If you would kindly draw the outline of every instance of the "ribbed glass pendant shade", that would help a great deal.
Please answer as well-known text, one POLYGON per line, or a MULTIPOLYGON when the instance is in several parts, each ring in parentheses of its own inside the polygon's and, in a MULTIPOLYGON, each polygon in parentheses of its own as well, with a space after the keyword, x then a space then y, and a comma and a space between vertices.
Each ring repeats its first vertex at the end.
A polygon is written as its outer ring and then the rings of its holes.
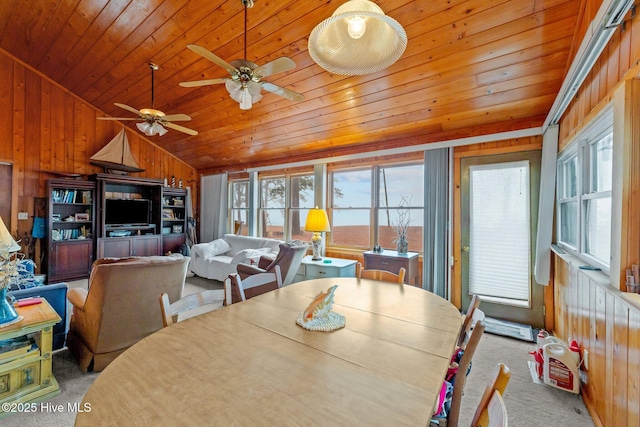
POLYGON ((397 61, 404 52, 407 42, 407 35, 402 26, 392 18, 386 16, 380 7, 367 0, 350 0, 337 8, 333 15, 316 26, 311 33, 309 40, 308 50, 313 60, 324 69, 334 74, 349 75, 363 75, 373 73, 385 69, 397 61))

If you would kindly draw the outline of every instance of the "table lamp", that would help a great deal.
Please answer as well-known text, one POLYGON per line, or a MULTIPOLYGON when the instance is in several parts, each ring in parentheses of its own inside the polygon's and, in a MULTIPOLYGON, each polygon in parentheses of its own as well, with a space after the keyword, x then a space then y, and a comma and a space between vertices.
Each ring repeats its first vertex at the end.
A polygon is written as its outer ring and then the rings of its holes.
POLYGON ((0 326, 6 326, 22 320, 13 307, 7 300, 6 294, 10 284, 11 279, 17 274, 16 263, 18 262, 13 253, 21 249, 20 245, 14 240, 0 216, 0 326))
POLYGON ((322 241, 321 232, 330 232, 330 226, 326 210, 316 207, 308 211, 305 227, 305 231, 309 231, 313 232, 312 243, 313 253, 312 260, 317 261, 322 260, 321 253, 322 241))

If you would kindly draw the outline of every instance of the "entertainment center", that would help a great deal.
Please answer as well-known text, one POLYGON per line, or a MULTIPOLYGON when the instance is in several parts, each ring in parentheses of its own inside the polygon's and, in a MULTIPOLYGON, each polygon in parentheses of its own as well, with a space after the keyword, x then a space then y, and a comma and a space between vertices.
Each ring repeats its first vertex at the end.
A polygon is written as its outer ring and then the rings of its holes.
POLYGON ((176 252, 186 240, 186 189, 165 187, 161 180, 110 174, 94 174, 88 180, 52 179, 47 182, 49 201, 48 222, 49 226, 47 267, 48 281, 52 282, 88 277, 93 261, 100 258, 161 255, 168 252, 176 252))

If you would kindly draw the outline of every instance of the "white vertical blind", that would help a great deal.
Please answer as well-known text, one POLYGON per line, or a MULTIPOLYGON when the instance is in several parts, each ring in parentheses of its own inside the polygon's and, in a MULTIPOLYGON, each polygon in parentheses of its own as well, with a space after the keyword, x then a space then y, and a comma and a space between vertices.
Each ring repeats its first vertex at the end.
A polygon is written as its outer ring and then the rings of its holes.
POLYGON ((529 301, 530 291, 530 207, 529 162, 525 161, 475 166, 470 167, 470 201, 469 286, 471 294, 522 301, 529 301))

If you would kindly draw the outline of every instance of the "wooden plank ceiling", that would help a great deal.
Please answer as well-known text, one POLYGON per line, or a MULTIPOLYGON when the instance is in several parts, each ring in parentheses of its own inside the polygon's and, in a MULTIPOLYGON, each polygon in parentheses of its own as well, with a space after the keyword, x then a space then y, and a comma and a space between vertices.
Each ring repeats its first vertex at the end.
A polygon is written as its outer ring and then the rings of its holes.
POLYGON ((173 130, 150 139, 204 173, 224 171, 364 152, 467 136, 540 126, 549 110, 568 68, 575 28, 581 5, 581 0, 380 0, 375 3, 404 27, 408 35, 408 47, 398 62, 377 74, 350 77, 330 74, 313 62, 306 48, 312 29, 346 0, 255 0, 255 6, 248 10, 247 59, 259 65, 286 55, 298 64, 294 70, 263 79, 304 94, 306 100, 296 103, 262 90, 264 98, 247 111, 242 111, 222 85, 186 89, 177 84, 182 81, 228 77, 225 70, 186 48, 189 43, 201 45, 227 61, 244 58, 244 7, 241 0, 37 0, 0 0, 0 47, 31 66, 113 118, 134 116, 113 105, 116 101, 139 109, 151 107, 151 73, 147 63, 154 62, 161 67, 155 74, 155 108, 169 114, 182 113, 190 115, 193 121, 181 123, 200 132, 194 137, 173 130))

